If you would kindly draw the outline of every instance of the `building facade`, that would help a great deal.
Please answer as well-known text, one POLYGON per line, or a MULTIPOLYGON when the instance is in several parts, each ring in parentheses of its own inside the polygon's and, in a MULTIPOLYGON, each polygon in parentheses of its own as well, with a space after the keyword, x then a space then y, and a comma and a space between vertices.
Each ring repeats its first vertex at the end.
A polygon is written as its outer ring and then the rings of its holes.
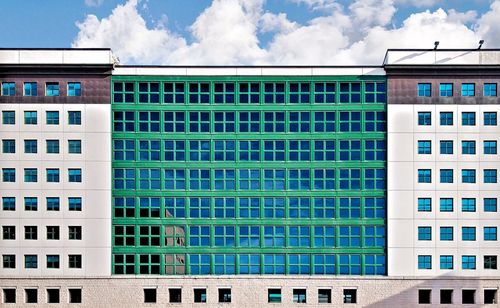
POLYGON ((0 50, 2 170, 0 223, 2 227, 0 282, 3 304, 80 304, 86 306, 194 305, 252 307, 269 304, 286 307, 296 304, 387 307, 423 304, 495 304, 500 283, 497 265, 498 248, 497 117, 500 52, 492 50, 389 50, 382 66, 346 67, 164 67, 116 65, 110 50, 0 50))

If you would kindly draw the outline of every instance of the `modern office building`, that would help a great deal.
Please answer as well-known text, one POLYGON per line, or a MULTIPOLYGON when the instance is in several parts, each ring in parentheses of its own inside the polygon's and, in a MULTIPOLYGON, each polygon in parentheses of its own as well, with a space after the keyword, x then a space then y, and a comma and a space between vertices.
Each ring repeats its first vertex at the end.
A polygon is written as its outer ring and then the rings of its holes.
POLYGON ((4 50, 0 50, 0 69, 2 121, 0 125, 2 179, 0 183, 2 237, 0 241, 2 305, 81 305, 90 307, 176 305, 253 307, 258 306, 367 306, 376 307, 451 304, 483 305, 496 303, 500 279, 497 267, 499 215, 497 209, 499 160, 497 150, 498 83, 500 79, 500 50, 389 50, 381 66, 304 66, 292 67, 256 66, 193 67, 185 66, 123 66, 115 61, 109 49, 4 50))

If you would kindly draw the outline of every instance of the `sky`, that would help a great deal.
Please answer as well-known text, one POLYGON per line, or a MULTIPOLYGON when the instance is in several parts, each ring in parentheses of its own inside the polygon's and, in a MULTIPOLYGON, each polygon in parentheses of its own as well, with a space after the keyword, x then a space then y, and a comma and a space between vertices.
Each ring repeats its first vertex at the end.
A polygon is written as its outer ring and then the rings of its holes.
POLYGON ((100 47, 111 48, 122 64, 217 65, 358 65, 381 64, 387 48, 432 48, 435 41, 440 41, 439 48, 476 48, 480 39, 485 39, 484 48, 500 48, 500 0, 249 0, 0 0, 0 48, 79 48, 100 47))

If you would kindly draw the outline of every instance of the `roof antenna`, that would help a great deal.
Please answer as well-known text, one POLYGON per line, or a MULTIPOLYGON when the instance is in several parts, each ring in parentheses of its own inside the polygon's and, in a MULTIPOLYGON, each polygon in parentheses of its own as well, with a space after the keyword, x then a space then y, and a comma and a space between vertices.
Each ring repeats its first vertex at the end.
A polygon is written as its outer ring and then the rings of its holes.
POLYGON ((438 47, 440 43, 439 41, 435 41, 434 44, 434 49, 435 51, 438 47))
POLYGON ((484 44, 484 40, 482 38, 479 42, 478 50, 481 49, 483 44, 484 44))

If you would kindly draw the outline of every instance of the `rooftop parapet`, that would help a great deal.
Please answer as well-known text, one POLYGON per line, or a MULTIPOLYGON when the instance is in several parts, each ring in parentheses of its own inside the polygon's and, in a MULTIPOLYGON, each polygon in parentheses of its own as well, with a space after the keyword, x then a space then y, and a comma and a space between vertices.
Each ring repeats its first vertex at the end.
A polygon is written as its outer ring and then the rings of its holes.
POLYGON ((102 49, 98 48, 92 49, 76 49, 0 49, 0 65, 113 65, 117 63, 116 59, 113 55, 110 49, 102 49))
POLYGON ((474 65, 486 65, 490 66, 495 65, 500 65, 500 49, 389 49, 386 53, 383 64, 384 66, 391 65, 474 65))

